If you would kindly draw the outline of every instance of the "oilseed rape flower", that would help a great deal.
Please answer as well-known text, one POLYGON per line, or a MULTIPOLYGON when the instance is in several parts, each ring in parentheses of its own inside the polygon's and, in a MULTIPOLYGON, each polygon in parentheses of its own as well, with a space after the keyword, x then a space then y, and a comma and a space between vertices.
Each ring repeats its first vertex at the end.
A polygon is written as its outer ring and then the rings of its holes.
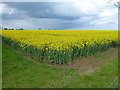
POLYGON ((86 30, 2 30, 2 34, 0 34, 3 38, 3 42, 4 42, 17 50, 19 50, 33 57, 36 57, 39 61, 42 60, 47 60, 51 62, 60 63, 66 63, 71 62, 71 60, 77 57, 86 56, 96 53, 99 51, 102 51, 107 49, 111 47, 117 47, 119 46, 118 35, 118 31, 109 31, 86 30))

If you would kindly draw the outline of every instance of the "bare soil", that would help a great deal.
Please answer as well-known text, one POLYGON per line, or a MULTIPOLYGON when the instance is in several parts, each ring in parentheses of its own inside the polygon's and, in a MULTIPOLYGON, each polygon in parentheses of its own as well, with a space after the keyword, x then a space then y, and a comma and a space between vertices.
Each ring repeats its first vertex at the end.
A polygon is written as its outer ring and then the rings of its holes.
MULTIPOLYGON (((97 53, 97 54, 91 56, 79 58, 72 60, 74 61, 70 63, 72 64, 66 65, 68 64, 61 64, 63 65, 51 63, 41 63, 36 60, 33 59, 27 55, 22 55, 23 57, 37 64, 44 64, 54 67, 59 68, 72 69, 70 68, 77 69, 79 74, 89 74, 93 73, 96 69, 102 65, 107 63, 109 62, 118 56, 118 48, 111 48, 107 50, 106 51, 97 53)), ((19 51, 16 51, 18 54, 20 54, 19 51)), ((13 50, 15 51, 14 49, 13 50)))
MULTIPOLYGON (((72 63, 68 65, 64 64, 63 65, 51 63, 45 63, 44 64, 48 64, 47 65, 59 68, 62 68, 71 69, 71 68, 79 70, 78 71, 78 73, 83 74, 90 74, 94 72, 97 68, 104 64, 108 63, 109 62, 118 56, 118 49, 116 48, 111 48, 106 51, 95 54, 96 55, 86 57, 80 58, 73 60, 73 62, 72 63)), ((33 60, 29 57, 27 56, 23 56, 26 58, 27 58, 33 62, 37 64, 43 64, 35 60, 33 60)))
POLYGON ((69 68, 67 69, 71 68, 78 69, 78 73, 87 74, 91 74, 93 72, 99 67, 103 64, 105 64, 109 62, 118 56, 118 49, 116 48, 111 48, 106 51, 95 54, 96 55, 86 57, 80 58, 73 60, 73 62, 69 65, 57 65, 53 64, 53 66, 61 68, 69 68))

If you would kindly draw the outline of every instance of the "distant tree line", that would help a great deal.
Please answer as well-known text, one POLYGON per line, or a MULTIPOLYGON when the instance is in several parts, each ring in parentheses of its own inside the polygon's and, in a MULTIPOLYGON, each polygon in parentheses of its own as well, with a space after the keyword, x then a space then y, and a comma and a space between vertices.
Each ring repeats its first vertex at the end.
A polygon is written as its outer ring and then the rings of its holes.
MULTIPOLYGON (((45 29, 48 30, 57 30, 55 29, 45 29)), ((38 28, 38 30, 42 30, 42 28, 38 28)), ((43 28, 43 30, 44 30, 44 29, 43 28)))
POLYGON ((1 30, 25 30, 22 28, 17 29, 9 28, 4 28, 1 30))
MULTIPOLYGON (((22 28, 16 28, 18 29, 10 28, 5 28, 7 27, 3 28, 3 27, 0 29, 5 30, 25 30, 22 28)), ((42 30, 42 28, 38 28, 38 30, 42 30)), ((47 29, 50 30, 56 30, 54 29, 47 29)))

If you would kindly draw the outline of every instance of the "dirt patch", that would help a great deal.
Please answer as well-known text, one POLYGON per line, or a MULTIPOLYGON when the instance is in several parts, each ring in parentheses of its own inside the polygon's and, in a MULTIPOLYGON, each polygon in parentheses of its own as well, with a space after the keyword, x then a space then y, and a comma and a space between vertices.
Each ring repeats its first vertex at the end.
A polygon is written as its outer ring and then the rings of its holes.
POLYGON ((116 57, 118 56, 118 49, 116 48, 111 48, 106 51, 98 53, 92 56, 85 57, 73 60, 72 64, 70 65, 53 65, 60 68, 73 68, 78 69, 78 72, 82 74, 91 74, 93 72, 99 67, 103 64, 105 64, 112 60, 116 57))
MULTIPOLYGON (((111 48, 103 52, 101 52, 91 56, 79 58, 78 59, 74 59, 72 63, 70 65, 62 64, 64 65, 49 63, 41 63, 38 61, 31 58, 30 56, 26 55, 21 55, 25 58, 26 58, 31 61, 37 64, 46 64, 46 65, 58 68, 62 68, 71 69, 71 68, 79 70, 78 71, 78 73, 83 74, 90 74, 92 73, 99 67, 103 64, 105 64, 109 62, 114 59, 114 58, 118 56, 118 49, 116 48, 111 48)), ((16 51, 18 54, 20 54, 19 51, 16 51)), ((11 48, 8 46, 7 46, 7 47, 11 48)), ((14 49, 13 50, 15 51, 14 49)))

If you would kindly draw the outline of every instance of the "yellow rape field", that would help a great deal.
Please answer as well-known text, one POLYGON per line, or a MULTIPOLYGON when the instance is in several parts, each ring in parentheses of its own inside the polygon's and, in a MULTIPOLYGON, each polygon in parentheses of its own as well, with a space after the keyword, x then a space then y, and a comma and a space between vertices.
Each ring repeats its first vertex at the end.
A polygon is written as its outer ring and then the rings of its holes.
POLYGON ((33 58, 35 55, 39 60, 44 59, 45 59, 52 62, 59 63, 66 63, 70 61, 76 57, 85 56, 87 56, 103 50, 105 50, 111 47, 116 47, 119 45, 118 38, 118 31, 108 31, 86 30, 4 30, 2 31, 3 41, 6 43, 17 49, 22 50, 24 49, 24 52, 31 54, 32 54, 33 58), (28 50, 28 47, 33 49, 28 50), (66 57, 67 56, 69 57, 66 57))

